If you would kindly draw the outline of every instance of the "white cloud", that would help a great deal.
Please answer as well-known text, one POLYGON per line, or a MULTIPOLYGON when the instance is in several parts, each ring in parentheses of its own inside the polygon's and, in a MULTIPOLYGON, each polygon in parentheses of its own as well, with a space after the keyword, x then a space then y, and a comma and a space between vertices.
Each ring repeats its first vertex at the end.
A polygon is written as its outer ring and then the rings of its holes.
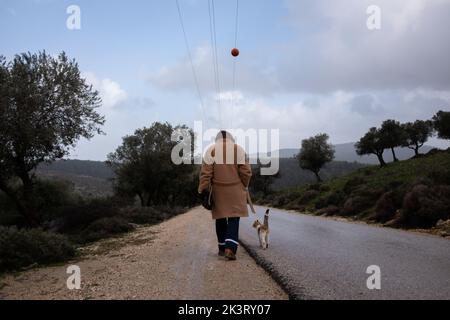
MULTIPOLYGON (((278 90, 279 84, 274 70, 264 65, 259 65, 255 62, 251 63, 246 63, 246 58, 241 57, 236 63, 236 78, 235 86, 244 92, 260 95, 269 95, 278 90)), ((189 60, 186 56, 183 60, 177 62, 172 65, 162 67, 149 77, 150 83, 157 88, 170 91, 185 90, 195 92, 196 88, 192 68, 189 60)), ((217 92, 215 85, 214 77, 212 53, 210 47, 203 46, 195 49, 192 56, 193 62, 201 93, 206 95, 217 92)), ((221 91, 228 91, 233 90, 233 60, 230 55, 224 55, 219 56, 219 78, 221 91)), ((226 50, 219 50, 219 52, 226 52, 226 50)))
POLYGON ((118 83, 108 78, 103 79, 99 79, 94 73, 90 72, 86 72, 81 75, 86 79, 87 83, 91 84, 95 90, 98 90, 102 99, 102 103, 103 107, 108 109, 114 107, 123 102, 127 99, 127 93, 122 89, 118 83))
POLYGON ((447 15, 450 11, 450 0, 361 0, 357 1, 337 0, 332 1, 318 0, 309 2, 288 0, 286 2, 289 12, 289 19, 298 33, 298 39, 289 44, 278 70, 278 76, 284 88, 293 91, 305 90, 319 92, 341 90, 381 90, 404 89, 414 90, 418 87, 428 87, 437 90, 450 90, 450 61, 447 56, 450 49, 450 20, 447 15), (381 30, 371 31, 366 28, 367 6, 375 4, 381 8, 382 20, 381 30))
MULTIPOLYGON (((414 90, 421 87, 437 90, 450 90, 450 60, 447 55, 450 50, 450 20, 448 16, 450 9, 450 0, 360 0, 356 1, 340 0, 321 0, 309 1, 285 0, 289 24, 294 29, 294 38, 289 38, 289 42, 277 47, 269 65, 262 57, 261 52, 246 52, 237 59, 238 83, 237 88, 247 94, 264 95, 287 92, 321 92, 375 90, 414 90), (366 28, 367 6, 375 4, 381 8, 382 20, 382 30, 371 31, 366 28)), ((171 65, 166 65, 149 78, 154 86, 167 90, 196 90, 189 60, 186 58, 171 65)), ((193 51, 193 58, 201 92, 214 93, 213 67, 210 46, 202 46, 193 51)), ((219 52, 225 52, 219 58, 220 79, 223 91, 232 90, 232 60, 227 51, 219 48, 219 52)))
POLYGON ((438 110, 443 109, 450 103, 450 92, 435 92, 419 89, 413 94, 408 91, 388 91, 365 93, 358 93, 342 91, 317 95, 311 96, 296 96, 286 100, 286 96, 278 96, 273 99, 247 96, 241 92, 225 92, 221 95, 222 101, 221 113, 218 112, 217 96, 211 96, 205 102, 210 107, 208 113, 212 120, 207 123, 206 128, 217 128, 221 126, 226 128, 255 129, 280 129, 281 147, 297 147, 302 139, 309 137, 322 132, 329 134, 333 143, 343 143, 357 141, 370 127, 378 126, 386 119, 395 119, 402 122, 412 121, 416 119, 430 119, 438 110))

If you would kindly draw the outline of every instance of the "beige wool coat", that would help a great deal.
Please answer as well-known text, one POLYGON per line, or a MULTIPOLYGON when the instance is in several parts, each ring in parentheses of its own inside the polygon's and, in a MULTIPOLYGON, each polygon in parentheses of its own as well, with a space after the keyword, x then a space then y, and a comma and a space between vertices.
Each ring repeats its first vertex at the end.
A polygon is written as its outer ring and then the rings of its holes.
POLYGON ((231 139, 227 138, 219 140, 207 150, 204 157, 200 175, 198 191, 200 193, 205 190, 208 190, 211 185, 214 205, 212 211, 212 218, 217 219, 233 217, 248 217, 248 212, 247 201, 248 193, 247 189, 252 175, 251 167, 247 157, 243 148, 234 143, 231 139))

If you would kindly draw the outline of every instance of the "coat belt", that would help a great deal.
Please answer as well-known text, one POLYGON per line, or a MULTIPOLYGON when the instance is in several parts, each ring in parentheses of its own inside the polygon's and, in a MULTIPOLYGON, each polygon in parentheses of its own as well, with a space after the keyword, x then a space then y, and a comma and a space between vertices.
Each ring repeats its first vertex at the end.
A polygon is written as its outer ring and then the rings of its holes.
POLYGON ((242 184, 242 181, 240 179, 238 180, 233 181, 229 182, 220 181, 213 179, 212 182, 213 185, 224 186, 233 186, 237 185, 242 184))

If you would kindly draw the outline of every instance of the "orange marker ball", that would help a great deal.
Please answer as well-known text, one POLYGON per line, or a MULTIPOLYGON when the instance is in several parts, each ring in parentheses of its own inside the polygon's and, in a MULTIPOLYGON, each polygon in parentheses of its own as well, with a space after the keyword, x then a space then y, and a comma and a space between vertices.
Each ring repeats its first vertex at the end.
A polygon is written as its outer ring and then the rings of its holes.
POLYGON ((240 53, 238 49, 237 48, 233 48, 231 51, 231 55, 234 57, 240 56, 239 55, 240 53))

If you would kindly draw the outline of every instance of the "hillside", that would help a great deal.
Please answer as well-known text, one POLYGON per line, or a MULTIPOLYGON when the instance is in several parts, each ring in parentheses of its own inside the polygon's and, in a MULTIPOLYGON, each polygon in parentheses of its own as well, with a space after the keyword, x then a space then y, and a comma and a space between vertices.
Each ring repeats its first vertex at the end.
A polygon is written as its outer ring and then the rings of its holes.
POLYGON ((446 151, 433 151, 421 157, 390 164, 383 168, 376 166, 371 166, 359 169, 351 174, 329 181, 320 185, 316 184, 285 189, 269 196, 259 203, 271 206, 322 215, 335 215, 375 222, 385 223, 389 226, 411 228, 431 228, 440 220, 446 220, 450 218, 450 149, 446 151))

